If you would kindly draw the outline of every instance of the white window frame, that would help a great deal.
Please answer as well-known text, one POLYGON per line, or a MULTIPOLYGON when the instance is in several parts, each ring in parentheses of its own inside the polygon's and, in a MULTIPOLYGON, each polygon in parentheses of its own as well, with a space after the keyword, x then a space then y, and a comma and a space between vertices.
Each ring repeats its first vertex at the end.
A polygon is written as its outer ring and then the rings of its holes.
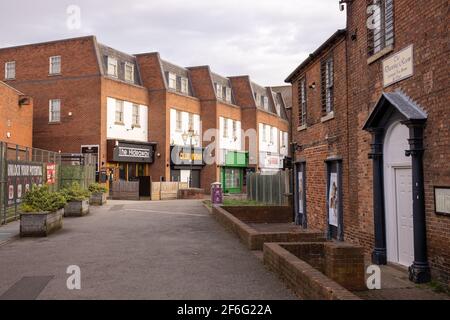
POLYGON ((133 127, 137 127, 140 126, 140 105, 136 104, 132 104, 132 125, 133 127))
POLYGON ((267 143, 267 128, 266 130, 267 125, 265 124, 263 124, 262 127, 262 141, 266 143, 267 143))
POLYGON ((108 56, 107 61, 108 63, 107 68, 107 72, 109 76, 116 77, 117 79, 118 75, 118 61, 116 58, 108 56), (113 70, 111 69, 114 68, 113 70))
POLYGON ((49 123, 57 123, 61 121, 61 100, 59 99, 50 99, 49 102, 49 123), (56 106, 58 110, 54 111, 56 106))
POLYGON ((189 83, 188 78, 182 77, 181 78, 181 89, 180 87, 181 93, 186 94, 188 94, 189 90, 189 83))
POLYGON ((221 85, 217 83, 216 84, 216 90, 217 98, 219 99, 223 99, 223 94, 222 90, 223 90, 221 85))
POLYGON ((264 109, 264 110, 268 110, 269 108, 269 102, 268 97, 264 96, 261 96, 261 99, 262 105, 264 109))
POLYGON ((177 132, 181 132, 183 129, 183 119, 182 112, 179 110, 175 110, 175 129, 177 132))
POLYGON ((274 127, 270 127, 270 139, 269 143, 272 145, 274 145, 276 140, 276 128, 274 127))
POLYGON ((51 56, 49 59, 49 74, 52 75, 56 75, 61 74, 61 67, 62 61, 61 56, 51 56))
POLYGON ((228 119, 226 118, 224 118, 223 125, 224 123, 223 132, 223 138, 228 138, 229 136, 228 130, 229 128, 228 123, 228 119))
POLYGON ((124 124, 124 101, 116 99, 115 102, 115 124, 124 124), (119 114, 119 119, 118 117, 119 114))
POLYGON ((125 61, 125 65, 124 76, 126 81, 130 82, 134 82, 135 74, 134 65, 132 63, 126 62, 125 61), (127 69, 129 68, 131 69, 131 73, 129 77, 128 78, 128 73, 129 73, 127 69))
POLYGON ((7 80, 11 80, 16 78, 16 62, 14 61, 9 61, 5 63, 5 79, 7 80), (13 75, 10 75, 11 70, 12 70, 13 75), (11 69, 10 68, 11 65, 13 65, 12 69, 11 69))
POLYGON ((232 94, 231 89, 230 87, 226 87, 226 95, 225 100, 230 103, 232 99, 231 100, 231 96, 232 94))
POLYGON ((169 89, 176 90, 177 88, 177 75, 174 73, 169 72, 168 75, 168 83, 169 89))

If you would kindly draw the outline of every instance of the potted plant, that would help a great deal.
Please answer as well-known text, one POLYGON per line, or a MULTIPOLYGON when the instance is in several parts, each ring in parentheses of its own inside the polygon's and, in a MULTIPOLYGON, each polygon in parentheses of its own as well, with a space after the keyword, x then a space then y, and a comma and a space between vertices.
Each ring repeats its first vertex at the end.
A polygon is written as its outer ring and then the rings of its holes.
POLYGON ((66 199, 67 203, 65 206, 64 216, 68 217, 70 216, 74 217, 78 217, 83 216, 89 213, 89 200, 90 192, 87 190, 82 188, 77 182, 73 182, 71 187, 62 189, 61 192, 66 199))
POLYGON ((94 183, 90 185, 89 184, 88 190, 89 190, 91 194, 90 199, 90 204, 93 205, 102 205, 106 203, 107 199, 106 200, 107 192, 107 188, 102 185, 98 183, 94 183))
POLYGON ((41 237, 46 236, 62 227, 62 222, 66 200, 63 195, 57 192, 50 192, 47 186, 40 187, 34 187, 25 194, 20 209, 20 237, 41 237))

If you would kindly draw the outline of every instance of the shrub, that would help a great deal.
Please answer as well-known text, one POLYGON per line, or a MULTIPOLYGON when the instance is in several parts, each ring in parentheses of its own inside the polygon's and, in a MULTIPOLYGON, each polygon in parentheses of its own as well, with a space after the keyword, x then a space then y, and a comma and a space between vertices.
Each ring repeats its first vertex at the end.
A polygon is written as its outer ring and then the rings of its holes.
POLYGON ((62 189, 61 192, 68 202, 75 201, 81 201, 89 198, 90 194, 91 193, 87 190, 82 188, 77 182, 73 182, 71 186, 72 187, 62 189))
POLYGON ((107 188, 102 185, 98 183, 91 183, 88 188, 91 193, 105 193, 107 192, 107 188))
POLYGON ((50 192, 48 186, 37 187, 35 185, 30 192, 29 190, 25 195, 20 209, 24 212, 53 212, 58 210, 64 207, 67 202, 65 198, 61 193, 57 192, 50 192))

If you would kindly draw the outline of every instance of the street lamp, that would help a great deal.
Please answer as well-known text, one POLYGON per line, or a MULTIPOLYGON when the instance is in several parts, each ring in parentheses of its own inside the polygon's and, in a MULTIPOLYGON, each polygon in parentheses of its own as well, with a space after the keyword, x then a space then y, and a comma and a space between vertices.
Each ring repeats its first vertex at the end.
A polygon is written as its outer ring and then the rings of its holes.
POLYGON ((194 147, 197 143, 199 138, 199 136, 192 128, 188 128, 190 129, 186 131, 182 134, 182 138, 185 145, 186 145, 189 139, 190 151, 190 166, 189 185, 189 189, 192 185, 192 179, 193 163, 194 147))

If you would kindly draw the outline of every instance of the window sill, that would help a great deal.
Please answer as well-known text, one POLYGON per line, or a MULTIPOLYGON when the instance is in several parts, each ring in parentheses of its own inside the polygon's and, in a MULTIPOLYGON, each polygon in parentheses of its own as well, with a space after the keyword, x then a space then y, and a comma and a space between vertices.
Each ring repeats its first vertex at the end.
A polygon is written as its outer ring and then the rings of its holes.
POLYGON ((328 121, 334 119, 334 112, 332 111, 330 112, 326 115, 321 118, 321 122, 323 123, 328 121))
POLYGON ((63 74, 60 73, 52 73, 47 76, 52 77, 60 76, 63 74))
POLYGON ((16 80, 16 78, 5 78, 4 81, 12 81, 16 80))
POLYGON ((141 128, 141 126, 139 125, 132 125, 133 130, 135 128, 141 128))
POLYGON ((61 123, 61 121, 49 121, 49 123, 47 124, 52 125, 60 125, 61 123))
POLYGON ((307 129, 307 125, 305 124, 303 125, 298 127, 297 130, 298 131, 303 131, 307 129))
POLYGON ((115 126, 116 125, 124 126, 125 124, 122 122, 114 122, 115 126))
POLYGON ((369 65, 373 63, 394 50, 394 46, 393 45, 389 45, 391 46, 386 47, 380 51, 368 58, 367 63, 369 65))

